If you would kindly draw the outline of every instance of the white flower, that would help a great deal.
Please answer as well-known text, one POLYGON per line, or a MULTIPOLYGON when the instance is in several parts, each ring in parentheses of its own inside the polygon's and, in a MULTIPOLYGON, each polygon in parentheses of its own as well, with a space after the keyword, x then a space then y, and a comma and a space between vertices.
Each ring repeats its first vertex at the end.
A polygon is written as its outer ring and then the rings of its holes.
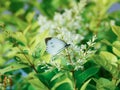
MULTIPOLYGON (((75 70, 76 70, 83 67, 82 65, 87 61, 86 59, 93 53, 95 53, 89 48, 93 47, 94 43, 94 42, 96 38, 94 36, 89 42, 88 40, 87 45, 85 44, 86 45, 82 45, 80 46, 76 44, 79 44, 84 38, 85 37, 81 35, 76 32, 76 30, 80 30, 81 29, 81 25, 82 19, 80 15, 82 11, 82 10, 85 5, 86 0, 81 0, 81 2, 77 4, 78 3, 74 4, 74 7, 70 9, 66 9, 64 13, 60 14, 61 13, 55 13, 55 15, 52 20, 48 20, 45 16, 40 15, 38 19, 38 22, 40 26, 40 32, 44 31, 45 30, 49 30, 51 36, 55 37, 59 37, 58 38, 63 40, 67 43, 70 44, 70 47, 68 47, 71 61, 72 61, 72 63, 70 62, 67 63, 67 65, 73 65, 75 70)), ((59 62, 56 60, 51 61, 53 62, 49 62, 54 66, 58 68, 59 71, 61 68, 61 62, 57 63, 59 62)), ((84 30, 83 34, 84 33, 83 35, 87 34, 84 30)), ((64 55, 66 56, 67 55, 63 54, 64 55)))

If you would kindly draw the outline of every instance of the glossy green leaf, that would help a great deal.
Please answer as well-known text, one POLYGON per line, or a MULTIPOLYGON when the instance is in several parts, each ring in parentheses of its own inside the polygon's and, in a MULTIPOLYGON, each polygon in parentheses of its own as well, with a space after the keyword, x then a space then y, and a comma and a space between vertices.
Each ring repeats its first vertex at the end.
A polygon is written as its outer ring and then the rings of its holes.
POLYGON ((105 60, 105 61, 110 63, 115 66, 117 66, 116 62, 117 64, 117 60, 118 61, 116 56, 111 53, 104 51, 100 52, 100 54, 101 58, 105 60))
POLYGON ((51 89, 52 90, 74 90, 73 86, 69 83, 69 79, 63 79, 67 81, 64 81, 60 83, 60 82, 51 89))
POLYGON ((117 62, 118 63, 117 57, 111 53, 103 51, 99 54, 101 55, 96 55, 93 57, 93 61, 107 70, 115 77, 118 78, 119 72, 119 71, 117 70, 118 66, 117 62))
POLYGON ((112 43, 114 44, 113 45, 112 49, 115 54, 119 57, 120 57, 120 41, 116 41, 112 43))
POLYGON ((112 31, 120 38, 120 26, 117 26, 113 25, 112 27, 112 31))
POLYGON ((117 41, 113 42, 113 47, 114 47, 120 51, 120 41, 117 41))
POLYGON ((27 43, 26 37, 24 36, 22 32, 14 32, 16 33, 11 33, 9 39, 13 44, 15 44, 26 45, 27 43))
MULTIPOLYGON (((31 88, 34 88, 35 90, 50 90, 35 76, 35 73, 31 73, 28 75, 27 79, 29 83, 33 86, 31 88)), ((29 88, 30 88, 30 87, 29 88)))
POLYGON ((37 70, 39 73, 38 72, 37 76, 41 82, 42 81, 46 86, 50 87, 50 81, 54 75, 56 75, 58 72, 58 70, 54 68, 48 69, 48 67, 43 66, 39 66, 37 70))
POLYGON ((86 90, 87 85, 88 85, 91 80, 92 79, 90 79, 86 81, 82 86, 80 90, 86 90))
POLYGON ((117 48, 113 47, 112 49, 115 54, 119 57, 120 57, 120 52, 117 48))
POLYGON ((54 76, 51 80, 50 86, 52 87, 51 90, 64 90, 62 89, 67 90, 74 90, 74 83, 73 79, 69 78, 71 77, 71 73, 65 72, 63 73, 59 73, 54 76))
POLYGON ((17 63, 13 63, 8 66, 2 69, 0 69, 0 74, 5 74, 3 73, 9 72, 15 70, 21 69, 22 68, 26 68, 30 66, 22 64, 17 63))
POLYGON ((99 67, 98 66, 94 66, 92 67, 91 67, 86 70, 78 75, 76 79, 77 81, 76 80, 77 84, 77 88, 78 86, 80 88, 83 83, 89 78, 93 76, 99 71, 99 67))
MULTIPOLYGON (((34 87, 35 86, 29 85, 28 90, 34 90, 39 89, 34 87)), ((40 88, 40 90, 41 90, 41 89, 40 88)))
POLYGON ((110 80, 103 78, 101 78, 98 80, 97 80, 96 84, 97 82, 96 86, 97 90, 117 90, 114 88, 116 88, 115 84, 113 84, 110 80))

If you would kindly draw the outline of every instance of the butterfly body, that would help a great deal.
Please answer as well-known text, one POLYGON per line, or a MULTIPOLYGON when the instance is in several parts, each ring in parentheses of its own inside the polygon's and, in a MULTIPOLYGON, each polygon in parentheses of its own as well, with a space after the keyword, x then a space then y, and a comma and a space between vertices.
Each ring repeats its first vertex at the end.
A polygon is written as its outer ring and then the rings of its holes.
POLYGON ((49 37, 45 39, 46 45, 46 50, 49 54, 54 55, 58 54, 60 52, 64 49, 68 47, 69 46, 71 45, 69 44, 68 44, 62 40, 59 39, 54 37, 49 37))

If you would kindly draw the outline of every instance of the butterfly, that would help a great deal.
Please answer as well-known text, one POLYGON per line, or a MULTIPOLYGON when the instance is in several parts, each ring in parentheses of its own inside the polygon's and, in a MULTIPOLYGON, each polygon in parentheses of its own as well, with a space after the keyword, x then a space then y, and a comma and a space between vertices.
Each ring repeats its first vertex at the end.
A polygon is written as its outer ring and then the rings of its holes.
POLYGON ((49 37, 45 39, 46 47, 46 52, 52 55, 55 55, 59 53, 63 50, 69 46, 71 45, 69 44, 68 44, 64 41, 60 39, 53 37, 49 37))

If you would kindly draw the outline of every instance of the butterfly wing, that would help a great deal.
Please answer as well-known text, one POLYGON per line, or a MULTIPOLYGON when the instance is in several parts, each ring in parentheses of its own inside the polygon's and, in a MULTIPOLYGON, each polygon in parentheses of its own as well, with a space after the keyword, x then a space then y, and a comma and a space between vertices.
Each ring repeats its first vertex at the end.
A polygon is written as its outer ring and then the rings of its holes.
POLYGON ((47 39, 46 44, 47 48, 46 49, 47 52, 52 55, 56 55, 57 54, 65 48, 67 44, 63 41, 59 39, 55 38, 47 38, 46 41, 47 39))

